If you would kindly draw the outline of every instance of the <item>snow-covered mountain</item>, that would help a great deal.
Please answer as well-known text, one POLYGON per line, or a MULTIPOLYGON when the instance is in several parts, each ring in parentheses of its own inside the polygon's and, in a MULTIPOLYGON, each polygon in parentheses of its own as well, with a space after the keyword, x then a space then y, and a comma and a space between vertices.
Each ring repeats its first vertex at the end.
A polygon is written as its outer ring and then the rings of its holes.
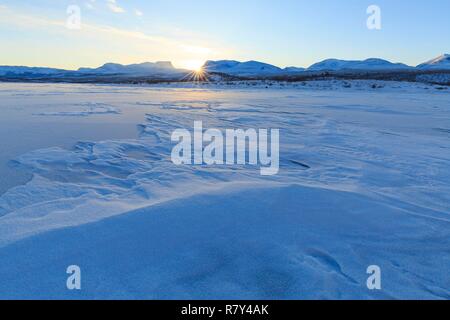
POLYGON ((258 75, 271 75, 283 72, 283 69, 269 64, 256 61, 252 61, 242 62, 231 60, 221 60, 219 61, 207 61, 203 67, 206 72, 217 72, 224 73, 232 75, 251 76, 258 75))
POLYGON ((350 60, 328 59, 314 64, 307 69, 309 71, 329 71, 352 70, 398 70, 411 69, 412 67, 406 65, 401 63, 393 63, 386 60, 375 58, 371 58, 366 60, 350 60))
POLYGON ((50 75, 63 73, 68 71, 66 70, 50 68, 40 67, 36 67, 16 66, 0 66, 0 76, 15 75, 15 76, 20 75, 50 75))
POLYGON ((299 67, 287 67, 283 69, 284 72, 293 73, 298 72, 302 72, 306 70, 305 68, 299 67))
POLYGON ((54 75, 67 76, 90 75, 140 75, 138 76, 147 75, 175 75, 188 72, 186 70, 176 69, 171 62, 165 61, 162 61, 154 63, 147 62, 138 64, 124 65, 113 63, 108 63, 98 68, 81 68, 76 71, 72 71, 60 69, 35 67, 9 66, 0 66, 0 76, 33 76, 40 75, 45 76, 54 75))
POLYGON ((207 61, 203 69, 208 72, 219 72, 239 76, 278 75, 307 71, 328 71, 351 70, 377 70, 381 71, 392 70, 402 70, 413 69, 409 66, 401 63, 393 63, 382 59, 373 58, 362 61, 343 60, 333 59, 328 59, 314 64, 307 69, 296 67, 289 67, 282 69, 272 65, 256 61, 242 62, 231 60, 207 61))
POLYGON ((113 63, 108 63, 98 68, 81 68, 77 71, 83 73, 108 74, 132 74, 136 75, 157 74, 171 74, 183 72, 185 70, 175 69, 171 62, 167 61, 161 61, 155 63, 147 62, 138 64, 124 65, 113 63))
POLYGON ((443 55, 424 63, 417 66, 418 69, 432 69, 437 70, 450 69, 450 54, 443 54, 443 55))
MULTIPOLYGON (((328 59, 314 64, 306 69, 294 66, 290 67, 282 68, 269 64, 257 61, 251 61, 243 62, 231 60, 207 61, 202 68, 207 72, 213 72, 227 74, 233 76, 252 77, 289 76, 293 74, 307 71, 311 72, 324 71, 375 71, 416 70, 420 71, 435 70, 450 70, 450 54, 445 54, 420 65, 414 68, 402 63, 393 63, 389 61, 376 58, 372 58, 365 60, 348 60, 328 59)), ((36 67, 14 66, 0 66, 0 77, 19 77, 27 78, 51 76, 52 79, 57 77, 62 79, 74 77, 95 77, 99 76, 103 77, 114 76, 120 77, 141 76, 152 76, 156 78, 167 78, 180 79, 185 77, 191 71, 175 68, 170 61, 160 61, 155 63, 148 62, 135 64, 125 65, 114 63, 107 63, 98 68, 81 68, 76 71, 52 68, 36 67)))

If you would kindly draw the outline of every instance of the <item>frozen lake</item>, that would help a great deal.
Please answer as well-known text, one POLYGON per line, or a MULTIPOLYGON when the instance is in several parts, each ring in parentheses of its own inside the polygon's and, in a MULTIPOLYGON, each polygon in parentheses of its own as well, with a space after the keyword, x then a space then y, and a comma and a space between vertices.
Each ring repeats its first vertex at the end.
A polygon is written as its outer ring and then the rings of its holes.
POLYGON ((345 298, 450 298, 450 118, 450 92, 427 85, 355 81, 350 85, 339 82, 320 82, 284 85, 187 86, 169 87, 50 84, 0 84, 0 298, 233 298, 260 299, 345 298), (257 168, 249 166, 175 166, 170 160, 172 131, 181 128, 192 130, 195 121, 203 121, 205 128, 232 129, 280 129, 280 171, 276 176, 262 177, 257 168), (77 263, 83 270, 85 289, 76 293, 65 290, 65 267, 77 263), (379 265, 383 273, 383 291, 369 291, 366 286, 366 268, 371 265, 379 265))

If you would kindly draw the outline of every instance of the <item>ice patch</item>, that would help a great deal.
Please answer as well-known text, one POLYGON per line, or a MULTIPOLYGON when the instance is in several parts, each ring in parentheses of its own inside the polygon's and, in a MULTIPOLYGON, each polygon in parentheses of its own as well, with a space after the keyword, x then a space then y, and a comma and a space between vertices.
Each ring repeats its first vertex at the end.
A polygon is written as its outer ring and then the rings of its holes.
POLYGON ((105 104, 101 103, 88 103, 84 104, 79 104, 75 106, 80 107, 80 110, 67 111, 47 112, 35 113, 34 116, 53 116, 74 117, 85 117, 93 115, 112 114, 120 114, 120 110, 117 108, 110 105, 105 104))

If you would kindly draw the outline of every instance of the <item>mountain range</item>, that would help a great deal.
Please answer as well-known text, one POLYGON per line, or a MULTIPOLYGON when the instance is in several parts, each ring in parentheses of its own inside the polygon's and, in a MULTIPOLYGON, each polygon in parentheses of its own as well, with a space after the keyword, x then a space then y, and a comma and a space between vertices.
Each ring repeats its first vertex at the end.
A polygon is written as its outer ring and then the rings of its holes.
POLYGON ((450 69, 450 54, 445 54, 436 58, 424 63, 416 67, 419 69, 437 69, 435 70, 444 69, 450 69))
POLYGON ((212 72, 218 72, 227 74, 232 75, 241 76, 266 75, 270 75, 293 72, 301 72, 305 70, 304 68, 290 67, 283 69, 273 65, 256 61, 252 61, 242 62, 231 60, 222 60, 218 61, 207 61, 204 65, 202 69, 209 73, 212 72))
POLYGON ((177 73, 186 72, 186 70, 177 69, 173 66, 171 62, 167 61, 158 61, 160 62, 153 63, 147 62, 139 64, 124 65, 113 63, 108 63, 98 68, 81 68, 77 71, 81 73, 106 74, 138 74, 136 75, 145 74, 158 74, 177 73))
MULTIPOLYGON (((232 60, 207 61, 202 68, 209 73, 213 72, 226 74, 234 76, 266 76, 287 75, 305 72, 346 71, 392 71, 417 70, 421 71, 426 70, 450 70, 450 54, 445 54, 414 67, 401 63, 393 63, 389 61, 376 58, 372 58, 365 60, 349 60, 329 59, 313 64, 309 68, 289 67, 283 69, 273 65, 256 61, 241 62, 232 60)), ((15 66, 0 66, 0 76, 6 77, 11 76, 55 76, 59 77, 70 76, 116 75, 131 76, 163 76, 161 77, 183 76, 192 72, 188 70, 175 68, 170 61, 161 61, 153 63, 147 62, 139 64, 124 65, 113 63, 108 63, 98 68, 81 68, 77 70, 67 70, 50 68, 15 66)))
POLYGON ((406 64, 398 63, 393 63, 382 59, 372 58, 361 61, 353 61, 333 59, 328 59, 314 64, 308 68, 308 71, 329 71, 352 70, 397 70, 414 69, 406 64))

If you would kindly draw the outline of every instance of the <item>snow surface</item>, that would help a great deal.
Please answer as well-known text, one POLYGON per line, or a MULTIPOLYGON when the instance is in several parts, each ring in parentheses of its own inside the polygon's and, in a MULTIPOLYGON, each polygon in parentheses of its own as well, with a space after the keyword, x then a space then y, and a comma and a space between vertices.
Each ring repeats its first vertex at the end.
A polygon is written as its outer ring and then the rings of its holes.
POLYGON ((45 112, 37 113, 34 115, 43 116, 82 116, 82 117, 86 116, 102 114, 119 114, 120 110, 117 108, 106 104, 96 103, 88 103, 82 104, 76 106, 78 110, 66 111, 45 112))
MULTIPOLYGON (((55 111, 58 100, 76 106, 84 101, 117 107, 121 113, 93 115, 89 117, 60 117, 65 121, 91 121, 99 126, 105 121, 113 123, 125 118, 136 119, 136 137, 103 138, 106 134, 117 137, 114 126, 97 131, 98 137, 88 141, 79 140, 73 147, 50 146, 43 148, 32 148, 12 159, 15 168, 32 173, 30 181, 12 187, 0 196, 0 298, 98 298, 127 299, 144 298, 317 299, 380 298, 449 299, 450 233, 450 116, 448 91, 421 84, 360 81, 319 81, 310 83, 269 86, 267 82, 224 84, 161 86, 107 86, 0 84, 0 110, 20 126, 25 119, 16 118, 12 108, 29 103, 34 109, 51 111, 28 113, 39 121, 48 116, 48 127, 67 111, 67 106, 55 111), (281 129, 280 174, 272 177, 261 177, 256 166, 174 166, 170 160, 172 130, 180 128, 192 129, 194 121, 202 120, 205 128, 277 128, 281 129), (382 268, 383 291, 369 291, 366 286, 366 268, 374 263, 382 268), (66 267, 75 264, 82 269, 82 290, 75 292, 66 290, 66 267)), ((22 132, 6 138, 25 145, 22 132)), ((13 169, 0 167, 0 173, 13 169)))

